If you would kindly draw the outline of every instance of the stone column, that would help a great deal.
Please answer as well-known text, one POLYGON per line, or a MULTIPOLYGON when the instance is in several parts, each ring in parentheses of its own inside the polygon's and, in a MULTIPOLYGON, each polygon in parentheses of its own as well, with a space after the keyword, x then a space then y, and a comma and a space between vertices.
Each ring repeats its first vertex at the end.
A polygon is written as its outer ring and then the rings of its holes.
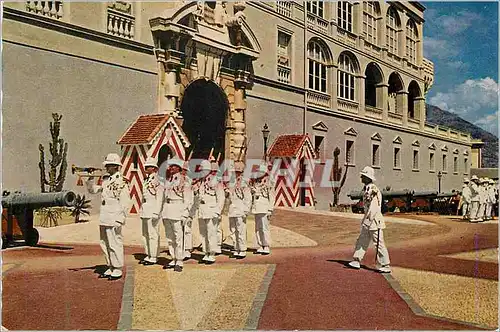
POLYGON ((389 85, 384 83, 376 85, 376 89, 377 107, 382 109, 383 113, 382 114, 382 120, 385 122, 389 121, 388 120, 388 91, 389 85))
POLYGON ((339 86, 338 85, 338 77, 337 79, 338 73, 338 65, 336 64, 331 66, 330 70, 331 74, 330 77, 330 81, 328 82, 327 83, 332 90, 330 94, 331 96, 331 109, 334 110, 338 110, 338 100, 337 102, 338 90, 339 86))
POLYGON ((233 109, 231 117, 232 117, 233 131, 231 139, 232 143, 233 151, 231 151, 231 157, 235 162, 240 161, 244 161, 246 158, 245 137, 246 131, 245 116, 245 112, 247 105, 246 100, 245 85, 235 84, 234 97, 234 102, 233 109))
POLYGON ((167 113, 173 114, 177 112, 177 100, 179 96, 179 87, 176 81, 176 66, 173 64, 167 63, 166 69, 164 86, 165 86, 164 94, 165 98, 165 103, 163 111, 167 113))
POLYGON ((425 97, 416 97, 415 100, 415 111, 417 116, 418 116, 420 123, 420 130, 424 130, 426 119, 426 118, 425 97))
POLYGON ((360 75, 357 79, 358 83, 359 81, 358 88, 358 104, 359 106, 358 113, 360 116, 364 116, 366 111, 365 108, 365 88, 366 76, 362 75, 360 75))
POLYGON ((377 21, 378 25, 377 24, 378 38, 378 45, 381 49, 381 53, 382 59, 386 59, 387 55, 387 48, 386 27, 386 8, 387 4, 383 3, 380 3, 381 7, 381 18, 377 21))
POLYGON ((363 44, 364 38, 360 38, 363 36, 363 30, 362 26, 363 22, 363 6, 362 1, 357 2, 353 3, 353 11, 352 15, 353 19, 353 33, 354 33, 358 35, 358 41, 357 45, 359 49, 365 46, 363 44))
POLYGON ((423 50, 423 42, 422 44, 423 36, 423 25, 424 24, 421 23, 417 24, 417 31, 418 37, 416 46, 417 48, 417 64, 418 66, 422 66, 423 64, 423 57, 424 59, 423 50))
POLYGON ((403 126, 407 126, 408 124, 408 92, 406 91, 399 91, 396 98, 397 102, 397 113, 402 114, 402 121, 403 126))

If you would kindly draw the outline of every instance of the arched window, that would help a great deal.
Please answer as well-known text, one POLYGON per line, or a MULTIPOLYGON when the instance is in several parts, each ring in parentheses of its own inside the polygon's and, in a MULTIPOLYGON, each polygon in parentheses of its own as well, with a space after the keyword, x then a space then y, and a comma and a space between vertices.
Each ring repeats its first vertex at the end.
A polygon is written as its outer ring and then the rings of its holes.
POLYGON ((375 2, 367 2, 363 1, 363 33, 365 40, 373 44, 377 44, 378 37, 377 34, 377 28, 379 13, 378 4, 375 2))
POLYGON ((416 56, 417 52, 416 51, 417 36, 418 38, 417 32, 417 28, 415 22, 411 19, 407 22, 406 29, 406 55, 409 61, 410 62, 416 64, 417 57, 416 56))
POLYGON ((340 1, 337 3, 338 9, 338 27, 347 31, 352 32, 352 5, 350 2, 346 1, 340 1))
POLYGON ((320 44, 314 41, 310 41, 308 45, 309 84, 309 88, 318 91, 326 93, 327 91, 327 61, 326 57, 325 50, 320 44))
POLYGON ((342 53, 339 58, 338 76, 338 80, 337 84, 338 88, 338 97, 345 99, 355 101, 355 67, 353 59, 346 53, 342 53))
POLYGON ((394 8, 390 7, 387 12, 386 21, 386 37, 388 52, 394 54, 398 54, 398 31, 400 26, 399 19, 396 12, 394 8))
POLYGON ((307 11, 318 16, 323 17, 324 13, 324 1, 307 1, 306 7, 307 5, 307 11))

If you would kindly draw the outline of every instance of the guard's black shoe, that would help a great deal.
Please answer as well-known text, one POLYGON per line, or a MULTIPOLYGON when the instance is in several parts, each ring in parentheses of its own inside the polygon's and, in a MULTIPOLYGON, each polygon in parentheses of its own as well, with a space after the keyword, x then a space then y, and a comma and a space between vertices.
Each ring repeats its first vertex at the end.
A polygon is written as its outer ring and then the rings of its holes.
POLYGON ((178 265, 177 265, 174 267, 174 271, 177 272, 181 272, 183 271, 183 267, 178 265))
POLYGON ((157 263, 150 262, 148 261, 144 261, 142 264, 146 266, 153 265, 157 263))

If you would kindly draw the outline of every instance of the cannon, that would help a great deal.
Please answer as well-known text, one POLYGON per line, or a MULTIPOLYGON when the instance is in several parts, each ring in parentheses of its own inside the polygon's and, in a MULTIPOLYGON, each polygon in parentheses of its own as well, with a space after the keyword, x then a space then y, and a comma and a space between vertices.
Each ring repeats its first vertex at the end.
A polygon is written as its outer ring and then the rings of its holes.
POLYGON ((34 210, 42 208, 59 206, 62 207, 70 207, 74 205, 76 198, 75 192, 67 191, 52 193, 26 193, 16 192, 12 193, 4 191, 2 197, 2 206, 3 210, 2 217, 2 248, 6 248, 9 243, 13 241, 15 236, 22 234, 22 237, 27 245, 34 246, 38 243, 39 237, 38 231, 33 226, 34 210))
MULTIPOLYGON (((413 192, 409 190, 404 190, 394 191, 382 190, 382 212, 384 213, 389 211, 389 209, 393 209, 398 208, 401 212, 409 211, 411 202, 411 197, 413 192)), ((348 197, 353 200, 358 200, 362 201, 363 197, 363 191, 354 191, 350 193, 349 192, 348 197)), ((358 202, 352 210, 360 211, 363 205, 358 202)))

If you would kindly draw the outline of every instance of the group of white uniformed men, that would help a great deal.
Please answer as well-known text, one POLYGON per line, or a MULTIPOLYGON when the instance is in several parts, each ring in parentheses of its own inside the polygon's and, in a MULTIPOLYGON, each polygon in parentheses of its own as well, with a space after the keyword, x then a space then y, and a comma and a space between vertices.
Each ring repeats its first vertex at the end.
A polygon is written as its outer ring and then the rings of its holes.
MULTIPOLYGON (((173 259, 163 268, 181 272, 183 268, 183 261, 189 259, 193 250, 192 223, 197 214, 204 256, 200 263, 213 264, 222 248, 221 218, 226 199, 230 200, 228 214, 234 246, 232 256, 239 259, 246 257, 247 245, 246 217, 251 212, 255 217, 255 234, 258 247, 256 254, 269 255, 271 242, 269 220, 274 208, 274 187, 269 177, 268 166, 263 162, 259 167, 257 178, 247 181, 243 177, 244 168, 242 164, 231 165, 228 170, 229 180, 224 182, 218 173, 219 167, 215 161, 202 160, 201 164, 200 177, 193 180, 188 176, 188 163, 182 160, 170 159, 166 178, 163 184, 158 175, 159 168, 155 159, 148 157, 144 165, 147 176, 143 183, 143 200, 140 211, 143 240, 146 256, 140 263, 146 265, 152 265, 157 263, 160 242, 159 223, 163 220, 170 255, 173 259)), ((121 164, 120 156, 111 152, 103 163, 107 173, 101 185, 95 185, 92 177, 87 180, 87 187, 90 193, 101 193, 102 200, 100 214, 100 244, 105 257, 108 269, 100 276, 112 280, 121 278, 124 260, 122 229, 129 207, 130 198, 128 184, 119 171, 121 164)))
POLYGON ((479 178, 475 175, 473 175, 470 180, 465 177, 461 195, 462 213, 463 218, 472 222, 479 222, 493 220, 495 212, 494 207, 498 206, 498 186, 493 179, 483 178, 479 178))

